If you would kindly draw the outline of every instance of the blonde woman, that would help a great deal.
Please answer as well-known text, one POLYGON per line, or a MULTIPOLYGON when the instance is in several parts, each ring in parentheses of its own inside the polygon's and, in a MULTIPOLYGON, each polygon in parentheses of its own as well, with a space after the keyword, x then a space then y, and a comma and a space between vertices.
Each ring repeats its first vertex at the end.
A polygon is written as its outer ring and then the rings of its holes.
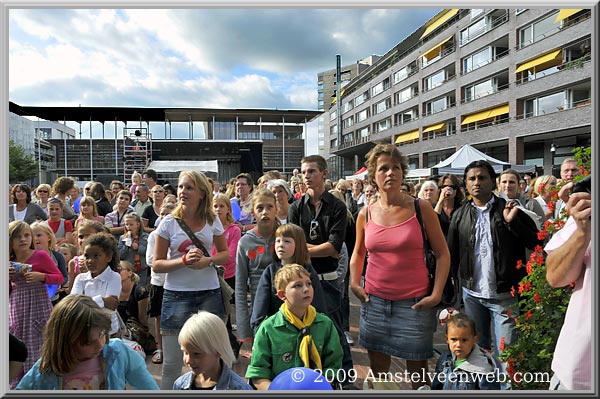
POLYGON ((533 191, 536 196, 534 200, 538 202, 542 208, 546 218, 546 220, 553 220, 553 211, 549 210, 548 204, 551 200, 551 191, 556 188, 557 182, 556 176, 548 175, 544 175, 537 177, 534 184, 533 191))
POLYGON ((43 184, 38 185, 34 192, 35 198, 36 198, 35 203, 47 213, 47 206, 48 200, 51 194, 51 186, 48 184, 43 183, 43 184))

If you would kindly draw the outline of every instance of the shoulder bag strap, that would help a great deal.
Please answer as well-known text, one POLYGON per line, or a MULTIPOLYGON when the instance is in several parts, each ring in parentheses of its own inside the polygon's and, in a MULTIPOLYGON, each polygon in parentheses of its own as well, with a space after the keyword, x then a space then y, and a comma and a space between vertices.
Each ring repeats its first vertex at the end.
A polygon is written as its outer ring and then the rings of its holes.
POLYGON ((420 208, 419 200, 417 197, 414 201, 414 204, 416 217, 420 225, 421 229, 424 246, 425 250, 429 249, 430 245, 426 236, 425 232, 420 208))
POLYGON ((200 241, 196 236, 191 230, 187 224, 182 219, 178 218, 174 218, 182 229, 188 236, 194 244, 195 245, 200 249, 201 249, 205 257, 210 257, 210 255, 206 249, 200 241))

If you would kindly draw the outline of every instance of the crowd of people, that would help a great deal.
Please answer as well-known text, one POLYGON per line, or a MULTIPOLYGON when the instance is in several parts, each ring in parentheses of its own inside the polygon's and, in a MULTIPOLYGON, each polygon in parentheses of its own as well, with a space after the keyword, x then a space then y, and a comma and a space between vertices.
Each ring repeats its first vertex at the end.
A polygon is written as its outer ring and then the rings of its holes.
MULTIPOLYGON (((107 190, 101 182, 88 183, 81 192, 73 179, 64 176, 32 189, 28 184, 11 185, 9 194, 10 382, 12 389, 119 389, 230 390, 267 389, 278 375, 295 366, 321 370, 334 389, 359 389, 352 378, 355 372, 350 346, 355 344, 350 331, 349 291, 361 301, 358 344, 366 350, 373 375, 389 372, 392 357, 404 358, 408 372, 427 377, 445 282, 451 270, 460 280, 460 294, 453 313, 445 322, 448 351, 440 356, 432 379, 411 380, 413 389, 506 389, 505 366, 497 356, 517 339, 518 296, 513 293, 526 270, 516 268, 541 241, 537 233, 544 222, 560 215, 548 207, 550 193, 559 181, 551 175, 532 177, 510 169, 497 173, 487 161, 472 161, 461 176, 448 174, 414 185, 406 180, 409 160, 393 145, 379 143, 366 155, 367 180, 330 181, 327 161, 319 155, 305 156, 289 180, 278 171, 269 171, 255 181, 249 173, 241 173, 223 185, 197 171, 181 171, 176 185, 160 184, 155 170, 134 172, 130 184, 113 180, 107 190), (436 256, 436 272, 432 281, 426 267, 424 235, 436 256), (245 344, 250 362, 243 376, 231 369, 245 344), (161 367, 160 388, 146 368, 144 354, 161 367), (144 331, 152 342, 136 342, 144 331), (190 371, 182 375, 184 364, 190 371)), ((591 344, 590 310, 590 193, 568 194, 578 170, 572 158, 561 164, 561 182, 566 184, 557 207, 572 212, 566 228, 548 242, 548 281, 555 287, 577 282, 553 364, 552 389, 591 389, 591 376, 577 361, 591 364, 590 351, 572 351, 576 340, 591 344)))

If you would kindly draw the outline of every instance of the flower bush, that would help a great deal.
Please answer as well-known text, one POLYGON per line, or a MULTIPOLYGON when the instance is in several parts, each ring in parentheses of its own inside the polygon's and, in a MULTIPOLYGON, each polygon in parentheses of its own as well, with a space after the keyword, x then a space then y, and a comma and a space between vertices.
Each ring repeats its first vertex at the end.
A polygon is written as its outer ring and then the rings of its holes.
MULTIPOLYGON (((551 364, 556 343, 562 326, 574 283, 564 288, 554 288, 549 285, 546 279, 545 253, 542 246, 537 246, 531 254, 529 259, 524 266, 520 260, 516 266, 517 270, 525 266, 527 274, 519 284, 518 288, 513 288, 511 295, 519 295, 519 314, 515 319, 519 337, 511 346, 504 348, 504 337, 500 342, 501 353, 500 358, 506 365, 506 370, 511 380, 512 389, 541 390, 548 390, 549 382, 544 382, 545 378, 532 378, 532 381, 525 380, 521 377, 527 373, 540 376, 544 373, 548 376, 552 375, 551 364)), ((581 173, 574 181, 582 179, 589 174, 591 159, 591 147, 577 147, 573 152, 581 173)), ((550 236, 563 227, 568 214, 564 210, 561 215, 553 221, 546 221, 543 227, 538 233, 538 238, 546 242, 550 236)), ((550 209, 554 209, 558 196, 559 186, 551 192, 552 199, 548 205, 550 209)))

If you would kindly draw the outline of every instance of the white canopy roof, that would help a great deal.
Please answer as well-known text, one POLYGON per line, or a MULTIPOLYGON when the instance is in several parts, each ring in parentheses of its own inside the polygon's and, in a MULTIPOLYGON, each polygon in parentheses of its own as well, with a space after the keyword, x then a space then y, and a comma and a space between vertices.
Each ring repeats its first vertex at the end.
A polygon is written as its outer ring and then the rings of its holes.
POLYGON ((434 174, 442 175, 447 173, 452 174, 457 174, 462 175, 466 166, 476 160, 484 160, 490 163, 494 169, 496 173, 511 167, 521 173, 526 172, 531 172, 535 171, 535 166, 525 165, 512 165, 506 162, 499 160, 488 155, 467 144, 465 144, 450 157, 432 167, 434 174))
POLYGON ((180 172, 186 170, 193 170, 201 172, 210 172, 218 174, 218 160, 211 160, 209 161, 152 161, 148 168, 154 170, 158 173, 173 173, 180 172))

